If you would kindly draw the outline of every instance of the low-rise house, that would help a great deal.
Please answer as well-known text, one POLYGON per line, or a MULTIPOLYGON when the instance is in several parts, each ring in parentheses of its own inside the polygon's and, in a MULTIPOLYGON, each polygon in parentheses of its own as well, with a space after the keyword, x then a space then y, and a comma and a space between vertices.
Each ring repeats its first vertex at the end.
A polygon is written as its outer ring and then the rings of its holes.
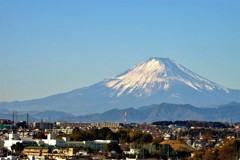
POLYGON ((22 141, 18 135, 14 134, 9 134, 9 138, 6 140, 4 140, 4 147, 9 148, 7 149, 11 150, 11 147, 12 145, 18 143, 16 142, 22 143, 22 141))
POLYGON ((140 149, 136 149, 132 148, 128 151, 123 151, 126 156, 126 159, 137 159, 139 154, 140 154, 140 149))
POLYGON ((68 134, 72 134, 73 130, 72 128, 68 127, 65 128, 55 129, 50 130, 52 131, 50 132, 56 135, 60 133, 68 134))
POLYGON ((118 141, 116 140, 94 140, 94 143, 97 144, 108 144, 113 142, 118 143, 118 141))
POLYGON ((29 147, 25 147, 23 151, 23 153, 27 155, 28 156, 48 156, 49 152, 48 154, 48 147, 40 146, 27 146, 29 147))
POLYGON ((87 156, 88 154, 88 152, 83 150, 80 150, 80 151, 76 153, 76 155, 87 156))
POLYGON ((31 127, 35 129, 40 129, 41 130, 48 129, 52 129, 55 125, 55 124, 51 122, 46 122, 42 121, 40 122, 35 122, 31 123, 31 127))
POLYGON ((47 139, 40 139, 42 140, 36 139, 30 139, 22 140, 18 135, 14 134, 9 134, 9 138, 8 140, 4 140, 4 147, 8 148, 10 151, 12 145, 18 143, 16 142, 23 143, 27 143, 31 144, 35 143, 35 144, 37 143, 38 145, 45 144, 53 146, 57 146, 64 147, 66 146, 66 141, 67 139, 64 140, 52 139, 51 134, 48 134, 47 139))
POLYGON ((63 154, 66 156, 70 156, 71 157, 76 155, 77 151, 77 149, 75 148, 56 148, 58 149, 54 149, 52 152, 54 153, 63 154))
POLYGON ((123 125, 122 123, 114 122, 97 122, 95 123, 91 123, 92 128, 93 127, 102 128, 107 127, 111 129, 121 128, 123 125))
POLYGON ((47 139, 42 139, 42 142, 45 144, 55 146, 62 146, 62 147, 66 146, 66 141, 64 140, 52 139, 51 134, 48 134, 47 137, 47 139))
POLYGON ((42 146, 27 146, 23 151, 23 153, 29 157, 29 159, 34 158, 32 157, 37 157, 41 159, 43 159, 45 157, 49 157, 51 159, 61 159, 67 157, 74 157, 76 155, 77 151, 76 149, 72 148, 58 148, 51 151, 48 147, 42 146))
POLYGON ((175 151, 180 151, 191 152, 195 151, 195 149, 189 146, 184 143, 181 142, 177 140, 167 140, 169 141, 164 141, 159 144, 163 145, 167 145, 166 144, 170 145, 173 149, 175 151))
POLYGON ((204 148, 206 145, 206 143, 200 140, 195 140, 192 145, 192 147, 196 149, 197 150, 204 148))
POLYGON ((0 157, 1 159, 2 160, 18 160, 20 159, 16 156, 9 155, 11 156, 4 157, 0 157))
POLYGON ((165 141, 166 140, 170 140, 171 139, 171 135, 167 133, 166 133, 163 135, 165 141))
POLYGON ((86 128, 92 125, 90 124, 92 123, 88 123, 74 122, 56 122, 56 126, 59 128, 64 127, 62 128, 67 128, 68 127, 72 129, 76 127, 81 128, 86 128))

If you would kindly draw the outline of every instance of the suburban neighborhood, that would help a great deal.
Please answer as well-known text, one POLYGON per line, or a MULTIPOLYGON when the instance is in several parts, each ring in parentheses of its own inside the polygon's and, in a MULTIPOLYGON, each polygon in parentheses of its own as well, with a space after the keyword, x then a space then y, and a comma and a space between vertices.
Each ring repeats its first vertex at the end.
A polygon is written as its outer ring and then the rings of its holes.
POLYGON ((193 160, 204 159, 240 159, 240 138, 239 140, 240 127, 238 123, 233 124, 225 122, 183 121, 160 121, 149 124, 144 123, 142 124, 133 123, 103 122, 88 123, 78 122, 49 122, 43 121, 29 123, 25 121, 15 122, 5 119, 0 119, 0 159, 5 160, 11 159, 15 160, 20 159, 38 160, 53 159, 59 160, 66 159, 166 159, 170 160, 185 159, 193 160))

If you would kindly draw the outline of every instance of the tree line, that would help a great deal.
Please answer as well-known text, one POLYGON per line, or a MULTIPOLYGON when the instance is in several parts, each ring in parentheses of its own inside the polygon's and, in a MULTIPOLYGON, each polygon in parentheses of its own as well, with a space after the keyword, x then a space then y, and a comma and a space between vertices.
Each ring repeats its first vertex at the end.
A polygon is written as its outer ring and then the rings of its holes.
POLYGON ((153 122, 152 125, 155 125, 165 127, 171 125, 184 126, 188 128, 193 127, 203 127, 220 128, 227 128, 231 125, 229 123, 215 122, 201 121, 187 120, 185 121, 161 121, 153 122))

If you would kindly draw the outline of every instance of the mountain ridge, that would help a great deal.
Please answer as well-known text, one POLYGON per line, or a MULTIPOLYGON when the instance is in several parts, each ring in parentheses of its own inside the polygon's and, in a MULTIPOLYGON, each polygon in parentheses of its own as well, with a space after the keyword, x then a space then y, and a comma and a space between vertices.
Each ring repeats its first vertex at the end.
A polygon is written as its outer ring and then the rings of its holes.
POLYGON ((115 108, 123 109, 130 106, 135 107, 146 105, 164 103, 162 102, 181 104, 190 104, 199 107, 204 106, 224 104, 233 101, 239 101, 240 97, 240 90, 229 89, 208 80, 196 74, 174 61, 168 58, 151 58, 146 61, 141 63, 122 73, 114 77, 110 78, 104 80, 89 86, 73 90, 69 92, 53 95, 38 99, 22 101, 8 102, 0 102, 0 108, 8 108, 12 110, 21 110, 25 111, 40 110, 55 110, 62 111, 77 115, 79 114, 83 115, 106 111, 115 108))
MULTIPOLYGON (((45 111, 33 112, 29 113, 29 119, 32 123, 32 121, 38 121, 42 120, 54 122, 55 121, 81 122, 112 122, 125 123, 125 113, 127 118, 127 123, 150 123, 158 121, 165 121, 188 120, 211 121, 217 121, 222 122, 227 121, 240 122, 240 103, 235 102, 231 102, 223 105, 216 106, 215 108, 200 108, 187 104, 172 104, 166 103, 149 105, 147 106, 143 106, 136 108, 131 107, 129 108, 119 109, 115 108, 101 113, 97 113, 86 115, 75 116, 65 112, 53 111, 45 111)), ((0 118, 11 119, 12 117, 12 112, 4 110, 6 113, 0 113, 0 118)), ((22 112, 18 112, 18 120, 26 120, 26 113, 22 112)))
POLYGON ((136 96, 142 96, 142 89, 144 93, 151 96, 151 91, 157 88, 156 92, 162 89, 166 91, 171 87, 172 83, 179 81, 189 86, 196 90, 200 91, 204 89, 207 90, 212 90, 216 89, 223 90, 226 92, 229 90, 196 74, 187 69, 174 61, 167 58, 150 58, 149 60, 138 65, 132 68, 126 72, 115 77, 111 80, 106 83, 107 86, 116 90, 120 89, 117 94, 117 96, 121 96, 127 89, 127 94, 137 89, 137 94, 141 94, 136 96))
POLYGON ((238 113, 240 114, 239 109, 240 111, 240 103, 235 102, 234 105, 230 103, 219 106, 215 108, 200 108, 187 104, 171 104, 165 103, 146 106, 137 108, 113 109, 100 114, 94 115, 77 116, 73 119, 80 121, 89 122, 124 122, 125 112, 127 113, 127 123, 145 123, 143 122, 151 123, 155 121, 161 121, 166 120, 170 121, 183 120, 189 120, 212 121, 218 121, 222 122, 228 120, 228 121, 232 120, 234 122, 239 122, 240 120, 238 113))

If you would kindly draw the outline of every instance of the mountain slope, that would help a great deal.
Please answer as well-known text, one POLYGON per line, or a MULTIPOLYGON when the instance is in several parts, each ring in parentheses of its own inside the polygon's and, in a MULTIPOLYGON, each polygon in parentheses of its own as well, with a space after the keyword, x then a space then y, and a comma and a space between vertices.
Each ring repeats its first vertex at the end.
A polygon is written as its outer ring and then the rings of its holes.
MULTIPOLYGON (((42 111, 44 112, 38 111, 34 111, 36 112, 28 112, 29 114, 29 122, 45 120, 44 121, 50 122, 49 121, 53 122, 58 121, 62 121, 64 119, 69 119, 74 117, 74 116, 65 112, 53 111, 42 111)), ((15 121, 27 121, 27 113, 25 112, 14 112, 15 114, 15 121)), ((13 118, 13 112, 6 110, 4 112, 0 112, 0 119, 7 119, 12 120, 13 118)))
MULTIPOLYGON (((167 103, 157 104, 136 108, 116 109, 112 109, 102 113, 97 113, 88 115, 80 116, 75 116, 68 114, 64 112, 53 111, 35 112, 31 112, 29 115, 29 120, 30 122, 34 121, 38 121, 42 120, 54 122, 54 121, 85 122, 117 122, 124 123, 125 113, 127 114, 127 123, 145 123, 143 122, 151 123, 155 121, 162 121, 166 120, 170 121, 183 120, 189 120, 212 121, 217 121, 222 122, 226 121, 239 122, 240 120, 240 103, 232 102, 227 104, 218 106, 214 108, 199 108, 191 105, 177 104, 171 104, 167 103)), ((1 119, 12 119, 12 112, 6 110, 0 114, 1 119)), ((27 114, 22 112, 18 112, 17 119, 18 121, 27 119, 27 114)))
POLYGON ((231 121, 236 122, 240 122, 240 103, 231 103, 219 106, 215 108, 199 108, 191 105, 175 104, 161 103, 163 104, 158 104, 141 107, 136 109, 132 108, 122 109, 113 109, 105 112, 101 114, 94 114, 82 116, 78 116, 64 119, 65 120, 71 121, 94 122, 117 122, 124 123, 125 113, 126 111, 127 115, 127 123, 145 123, 143 122, 151 123, 155 121, 162 121, 166 120, 170 121, 183 120, 189 120, 212 121, 218 121, 220 122, 233 120, 231 121))
POLYGON ((149 96, 157 93, 160 91, 167 91, 179 85, 185 85, 199 92, 220 91, 225 93, 229 93, 229 90, 208 80, 207 80, 185 68, 179 64, 167 58, 152 58, 147 61, 133 68, 127 72, 112 79, 107 82, 106 85, 111 88, 115 90, 113 96, 120 96, 129 94, 133 94, 135 96, 149 96))
POLYGON ((40 99, 25 101, 5 102, 0 103, 0 108, 5 108, 19 110, 55 110, 62 111, 74 114, 87 114, 104 112, 113 108, 117 108, 120 109, 130 107, 128 106, 134 107, 153 104, 159 104, 163 102, 185 104, 191 104, 197 106, 211 105, 224 104, 233 101, 238 101, 240 98, 240 91, 236 90, 228 89, 206 79, 192 72, 174 61, 167 58, 152 58, 147 61, 142 63, 123 73, 113 78, 106 79, 100 82, 87 87, 74 90, 70 92, 55 95, 40 99))

